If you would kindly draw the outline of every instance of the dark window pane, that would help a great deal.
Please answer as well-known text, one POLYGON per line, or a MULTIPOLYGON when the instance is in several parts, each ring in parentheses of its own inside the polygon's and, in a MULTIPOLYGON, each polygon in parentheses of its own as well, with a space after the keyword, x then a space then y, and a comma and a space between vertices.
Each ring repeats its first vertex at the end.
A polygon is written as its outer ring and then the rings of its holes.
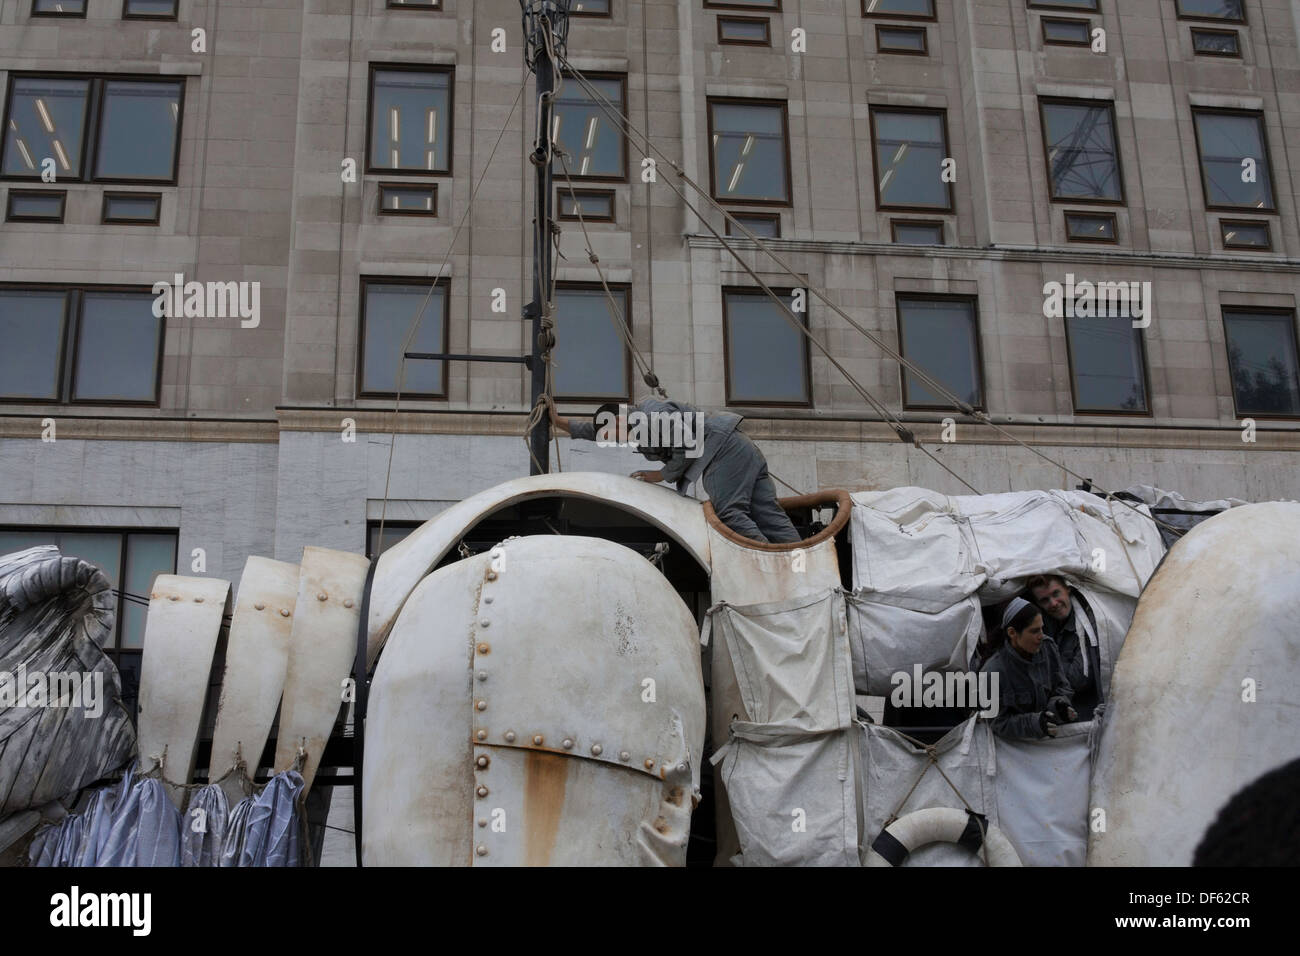
MULTIPOLYGON (((734 218, 757 237, 762 238, 778 238, 780 234, 780 221, 779 216, 749 215, 733 213, 734 218)), ((739 229, 733 229, 732 224, 729 220, 726 225, 726 234, 747 238, 744 232, 739 229)))
POLYGON ((612 314, 609 298, 603 289, 557 289, 554 388, 557 398, 620 398, 628 395, 625 341, 614 322, 628 323, 628 292, 621 289, 611 289, 619 314, 612 314))
POLYGON ((943 116, 937 113, 877 111, 873 115, 875 124, 878 189, 881 206, 925 206, 946 209, 950 206, 949 184, 942 182, 942 164, 947 155, 943 116))
MULTIPOLYGON (((789 317, 773 299, 764 293, 724 292, 728 358, 728 403, 739 404, 750 402, 798 404, 808 403, 806 338, 789 324, 789 317)), ((792 308, 793 300, 791 293, 779 293, 787 308, 792 308)), ((796 314, 796 318, 807 324, 806 314, 796 314)))
POLYGON ((1194 111, 1208 205, 1266 209, 1273 209, 1273 195, 1269 161, 1264 149, 1262 118, 1257 115, 1214 113, 1194 111), (1254 159, 1254 182, 1242 181, 1246 171, 1245 159, 1254 159))
POLYGON ((593 15, 602 16, 610 13, 610 0, 573 0, 570 10, 571 14, 578 15, 593 15))
POLYGON ((436 214, 436 186, 402 186, 380 185, 381 210, 389 212, 400 212, 436 214))
POLYGON ((896 51, 911 53, 926 53, 926 32, 924 28, 890 27, 882 27, 877 30, 878 49, 883 52, 896 51))
POLYGON ((80 176, 82 138, 85 120, 89 80, 19 77, 11 80, 11 102, 5 128, 3 175, 41 175, 43 162, 47 157, 54 158, 56 177, 74 179, 80 176))
POLYGON ((863 8, 866 15, 885 16, 889 15, 933 18, 935 13, 933 0, 864 0, 863 8))
MULTIPOLYGON (((983 405, 982 384, 978 361, 977 331, 974 302, 945 299, 902 299, 898 300, 902 354, 918 365, 961 399, 974 406, 983 405)), ((904 370, 905 404, 911 406, 932 406, 951 407, 951 402, 924 385, 911 370, 904 370)))
POLYGON ((424 72, 401 70, 375 70, 371 110, 371 167, 381 169, 444 172, 449 169, 448 143, 449 133, 450 74, 446 72, 424 72))
MULTIPOLYGON (((175 570, 177 535, 168 533, 158 534, 130 533, 127 537, 127 551, 124 590, 126 594, 143 597, 147 602, 158 574, 173 574, 175 570)), ((145 625, 148 609, 147 604, 125 598, 122 603, 122 625, 119 646, 123 648, 140 649, 144 647, 145 625)))
POLYGON ((1074 240, 1111 242, 1116 240, 1115 216, 1100 214, 1066 213, 1065 218, 1067 237, 1074 240))
POLYGON ((1091 39, 1091 24, 1085 20, 1072 20, 1048 18, 1043 18, 1042 25, 1044 38, 1047 42, 1071 45, 1090 45, 1091 39))
POLYGON ((65 315, 66 293, 59 291, 0 290, 0 378, 0 394, 7 398, 29 398, 35 400, 58 400, 58 380, 65 315))
POLYGON ((104 222, 156 222, 159 217, 160 196, 154 195, 121 195, 106 195, 103 216, 104 222))
POLYGON ((787 151, 783 106, 766 104, 710 103, 714 168, 714 196, 728 200, 788 201, 787 182, 787 151))
POLYGON ((78 400, 123 401, 156 401, 160 319, 153 314, 155 296, 149 293, 86 292, 83 299, 75 372, 73 397, 78 400))
POLYGON ((1076 411, 1147 411, 1147 404, 1140 331, 1133 328, 1131 317, 1074 317, 1065 319, 1075 386, 1076 411))
POLYGON ((178 0, 126 0, 125 15, 129 16, 152 17, 163 17, 168 18, 176 16, 178 0))
POLYGON ((1060 103, 1043 103, 1043 117, 1048 166, 1053 198, 1115 200, 1121 199, 1119 163, 1110 106, 1060 103))
POLYGON ((100 178, 147 179, 173 179, 177 130, 179 125, 180 83, 166 82, 105 81, 95 174, 100 178))
POLYGON ((1271 248, 1270 230, 1267 222, 1236 221, 1224 220, 1220 222, 1224 247, 1267 249, 1271 248))
POLYGON ((1097 0, 1031 0, 1030 6, 1094 11, 1098 9, 1097 0))
POLYGON ((1240 56, 1239 38, 1236 32, 1229 32, 1192 29, 1191 33, 1194 49, 1198 53, 1231 56, 1240 56))
POLYGON ((1239 414, 1300 415, 1300 371, 1297 367, 1297 352, 1294 317, 1292 313, 1256 313, 1242 311, 1224 313, 1226 338, 1237 408, 1239 414))
POLYGON ((84 15, 86 10, 86 0, 33 0, 32 13, 37 14, 79 16, 84 15))
MULTIPOLYGON (((445 351, 443 328, 445 287, 413 284, 365 284, 365 304, 363 338, 364 364, 362 374, 361 393, 391 393, 397 392, 399 365, 403 344, 418 313, 421 318, 407 351, 437 353, 445 351)), ((443 393, 443 361, 409 360, 405 364, 405 380, 401 392, 410 395, 425 394, 434 395, 443 393)))
POLYGON ((583 220, 610 220, 614 219, 613 194, 608 192, 577 191, 571 192, 561 187, 558 196, 559 217, 567 219, 578 219, 580 215, 583 220))
POLYGON ((779 0, 705 0, 705 6, 736 7, 752 7, 766 9, 779 9, 779 0))
POLYGON ((440 7, 440 0, 388 0, 388 7, 423 7, 433 9, 440 7))
POLYGON ((769 24, 767 20, 719 17, 718 26, 720 40, 733 42, 765 44, 769 42, 769 24))
POLYGON ((588 78, 588 82, 595 91, 589 94, 576 78, 568 77, 556 101, 553 123, 553 136, 568 154, 564 162, 557 157, 552 165, 557 176, 563 177, 566 167, 570 177, 592 177, 621 178, 625 176, 625 140, 619 129, 611 120, 610 113, 622 110, 623 80, 615 78, 588 78))
POLYGON ((399 522, 386 521, 383 525, 382 548, 379 547, 380 541, 380 525, 377 521, 368 527, 368 534, 367 557, 373 559, 408 536, 419 527, 419 523, 399 522))
POLYGON ((927 245, 945 245, 943 224, 900 221, 894 221, 892 225, 894 242, 902 244, 927 245))
POLYGON ((1239 22, 1245 19, 1242 0, 1177 0, 1177 7, 1179 15, 1186 17, 1229 20, 1239 22))
POLYGON ((11 190, 8 195, 7 218, 11 220, 22 219, 62 222, 65 196, 62 191, 54 192, 20 192, 11 190))

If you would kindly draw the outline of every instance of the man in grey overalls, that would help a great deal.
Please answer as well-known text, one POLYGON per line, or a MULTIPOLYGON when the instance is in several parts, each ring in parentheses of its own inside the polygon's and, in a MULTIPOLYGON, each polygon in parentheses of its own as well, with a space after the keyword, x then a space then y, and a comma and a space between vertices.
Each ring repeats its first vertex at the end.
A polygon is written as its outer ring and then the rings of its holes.
MULTIPOLYGON (((647 482, 673 482, 680 494, 686 495, 691 484, 698 480, 702 482, 718 518, 741 536, 763 543, 793 543, 801 539, 786 513, 779 504, 764 456, 748 437, 736 427, 743 417, 727 411, 705 414, 701 453, 696 457, 689 456, 684 446, 661 447, 639 446, 638 451, 648 459, 665 462, 660 471, 638 471, 631 476, 647 482)), ((636 411, 647 416, 674 413, 694 422, 699 410, 685 403, 646 398, 628 408, 628 416, 618 415, 618 436, 627 435, 628 417, 636 411)), ((597 420, 603 411, 608 413, 610 406, 602 406, 592 422, 574 421, 557 414, 553 404, 547 401, 553 426, 577 439, 595 440, 597 420)))

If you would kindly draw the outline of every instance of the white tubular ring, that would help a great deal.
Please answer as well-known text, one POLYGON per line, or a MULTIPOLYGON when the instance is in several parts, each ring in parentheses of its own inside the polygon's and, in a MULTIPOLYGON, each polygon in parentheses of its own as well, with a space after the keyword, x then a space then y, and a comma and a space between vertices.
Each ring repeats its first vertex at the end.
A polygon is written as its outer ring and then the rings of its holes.
POLYGON ((986 854, 989 867, 1022 866, 1017 852, 1009 840, 1000 830, 988 824, 983 815, 953 808, 929 808, 907 814, 883 829, 872 844, 867 856, 866 866, 900 866, 910 853, 923 846, 938 842, 955 843, 982 857, 986 854))

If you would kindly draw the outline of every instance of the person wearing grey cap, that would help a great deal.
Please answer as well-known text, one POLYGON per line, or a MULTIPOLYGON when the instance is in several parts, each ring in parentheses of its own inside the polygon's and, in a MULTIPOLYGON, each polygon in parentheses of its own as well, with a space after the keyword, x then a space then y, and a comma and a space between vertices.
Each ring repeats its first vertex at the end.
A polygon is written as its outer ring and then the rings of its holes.
POLYGON ((1071 705, 1072 689, 1064 670, 1055 642, 1044 634, 1042 614, 1037 607, 1020 597, 1015 597, 1007 606, 1002 616, 1002 628, 1007 640, 984 666, 983 671, 999 673, 998 713, 992 719, 992 730, 1001 736, 1020 739, 1038 739, 1055 736, 1060 723, 1076 720, 1078 715, 1071 705))

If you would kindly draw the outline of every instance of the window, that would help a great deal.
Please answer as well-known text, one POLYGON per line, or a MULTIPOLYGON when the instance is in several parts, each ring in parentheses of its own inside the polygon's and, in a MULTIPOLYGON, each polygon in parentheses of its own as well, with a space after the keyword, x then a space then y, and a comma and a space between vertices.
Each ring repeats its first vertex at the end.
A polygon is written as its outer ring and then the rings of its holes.
POLYGON ((102 222, 107 223, 157 225, 160 220, 161 195, 156 193, 121 193, 105 192, 103 201, 102 222))
POLYGON ((105 573, 113 590, 114 632, 106 639, 103 649, 116 665, 122 677, 122 696, 128 710, 134 714, 139 681, 141 654, 143 650, 149 598, 158 575, 176 573, 177 532, 173 530, 129 530, 29 528, 0 528, 0 555, 43 545, 56 545, 64 556, 77 557, 97 566, 105 573))
POLYGON ((432 10, 439 9, 441 5, 440 0, 387 0, 387 8, 410 8, 432 10))
POLYGON ((912 110, 877 107, 870 112, 875 147, 877 207, 882 209, 897 208, 950 209, 952 204, 950 185, 942 179, 943 163, 948 154, 944 112, 935 110, 912 110))
POLYGON ((63 222, 64 212, 66 193, 62 191, 42 191, 9 189, 6 222, 63 222))
MULTIPOLYGON (((790 317, 771 297, 761 290, 743 289, 723 289, 726 404, 801 406, 810 406, 808 347, 806 337, 791 326, 790 317)), ((793 310, 795 302, 792 290, 773 289, 787 308, 793 310)), ((807 312, 794 316, 807 327, 807 312)), ((802 300, 806 309, 806 293, 802 300)))
POLYGON ((1029 7, 1098 11, 1098 0, 1029 0, 1029 7))
POLYGON ((367 527, 367 547, 366 556, 372 560, 408 536, 421 526, 421 522, 387 520, 383 524, 382 549, 380 545, 380 521, 369 521, 367 527))
POLYGON ((1077 46, 1091 46, 1091 23, 1087 20, 1043 17, 1041 22, 1043 39, 1045 44, 1077 46))
POLYGON ((1298 364, 1294 313, 1289 310, 1247 309, 1223 309, 1225 332, 1237 416, 1256 415, 1270 417, 1300 417, 1300 368, 1298 364))
POLYGON ((608 17, 612 15, 611 0, 572 0, 570 11, 570 16, 608 17))
POLYGON ((87 0, 32 0, 31 12, 32 16, 69 17, 79 17, 84 18, 86 14, 87 0))
POLYGON ((384 215, 396 215, 437 216, 437 184, 419 185, 392 183, 380 183, 379 188, 379 214, 384 215))
POLYGON ((878 53, 896 53, 916 55, 928 55, 927 32, 924 27, 889 26, 878 23, 875 28, 878 53))
POLYGON ((754 9, 781 10, 781 0, 704 0, 704 7, 711 8, 754 9))
POLYGON ((124 0, 123 17, 127 19, 153 19, 172 20, 177 19, 179 0, 124 0))
POLYGON ((1238 220, 1222 219, 1220 222, 1221 234, 1224 247, 1230 249, 1244 249, 1266 251, 1271 249, 1271 240, 1269 223, 1264 220, 1238 220))
POLYGON ((1205 55, 1236 57, 1241 56, 1239 37, 1237 31, 1192 28, 1190 32, 1195 53, 1205 55))
POLYGON ((446 360, 402 360, 402 348, 413 323, 418 323, 407 350, 412 352, 447 353, 447 285, 445 280, 435 282, 419 279, 362 279, 361 331, 358 351, 359 371, 358 394, 362 397, 391 397, 397 394, 399 371, 405 366, 401 390, 403 397, 441 399, 446 397, 446 360))
POLYGON ((182 81, 112 77, 51 77, 20 75, 12 79, 6 111, 4 148, 0 168, 4 177, 39 179, 44 165, 51 162, 60 181, 81 181, 89 164, 95 181, 175 183, 183 89, 182 81), (83 150, 83 140, 92 146, 83 150))
POLYGON ((164 328, 163 320, 153 314, 156 297, 152 292, 109 288, 0 287, 0 339, 6 346, 0 353, 0 400, 35 403, 88 402, 111 404, 157 404, 164 328))
POLYGON ((1123 190, 1112 104, 1074 101, 1042 100, 1041 105, 1043 135, 1052 199, 1057 201, 1123 203, 1123 190))
POLYGON ((891 223, 891 235, 893 243, 917 245, 944 245, 944 224, 938 221, 904 220, 894 219, 891 223))
POLYGON ((610 110, 619 111, 626 115, 625 78, 621 76, 584 74, 594 92, 589 92, 576 78, 566 77, 555 103, 553 121, 553 138, 569 154, 563 159, 557 156, 553 162, 554 173, 562 183, 566 170, 569 177, 611 181, 627 181, 626 140, 620 128, 611 119, 610 110))
POLYGON ((1194 109, 1193 114, 1200 159, 1202 182, 1208 208, 1249 209, 1273 212, 1274 202, 1266 141, 1262 115, 1255 113, 1202 109, 1194 109), (1253 181, 1244 181, 1248 170, 1253 172, 1253 181))
POLYGON ((1116 216, 1111 213, 1097 213, 1065 212, 1066 238, 1072 241, 1105 242, 1113 243, 1117 241, 1117 225, 1116 216))
POLYGON ((1144 346, 1140 329, 1134 329, 1130 316, 1084 317, 1076 315, 1065 318, 1075 411, 1081 413, 1148 414, 1144 346))
POLYGON ((1220 20, 1234 22, 1245 22, 1244 7, 1242 0, 1176 0, 1178 18, 1189 19, 1197 19, 1220 20))
POLYGON ((453 78, 450 70, 435 70, 419 67, 395 67, 386 65, 382 68, 371 66, 370 114, 368 154, 370 171, 398 172, 428 175, 450 174, 451 170, 451 118, 453 78))
POLYGON ((934 0, 862 0, 863 16, 926 19, 932 20, 936 18, 934 0))
POLYGON ((718 40, 719 44, 733 44, 770 46, 770 26, 768 18, 736 17, 727 17, 719 16, 717 20, 718 40))
MULTIPOLYGON (((977 408, 983 408, 982 367, 976 299, 964 297, 896 295, 900 348, 902 355, 919 366, 959 398, 977 408)), ((950 400, 935 392, 910 370, 903 368, 903 407, 948 409, 953 407, 950 400)))
POLYGON ((556 335, 554 379, 555 398, 570 401, 589 401, 625 400, 630 397, 630 354, 615 321, 630 329, 630 289, 626 286, 610 284, 614 304, 601 285, 575 284, 558 284, 556 294, 556 335))
POLYGON ((613 222, 615 218, 614 211, 614 190, 569 190, 561 186, 557 191, 557 200, 558 218, 562 220, 600 221, 613 222))
MULTIPOLYGON (((780 238, 780 215, 776 213, 753 213, 732 211, 731 216, 758 238, 780 238)), ((748 238, 742 230, 734 228, 731 220, 726 220, 726 236, 734 236, 742 238, 748 238)))
POLYGON ((752 100, 711 100, 709 104, 710 161, 714 197, 721 200, 788 205, 790 200, 786 103, 752 100))

